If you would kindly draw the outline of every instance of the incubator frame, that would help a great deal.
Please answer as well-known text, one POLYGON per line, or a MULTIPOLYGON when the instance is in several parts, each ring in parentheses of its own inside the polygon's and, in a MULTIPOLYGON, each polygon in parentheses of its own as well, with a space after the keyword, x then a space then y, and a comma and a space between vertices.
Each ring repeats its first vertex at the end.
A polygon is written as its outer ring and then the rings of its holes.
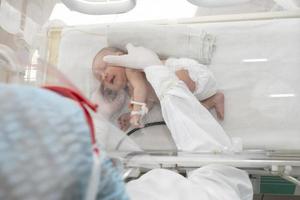
MULTIPOLYGON (((121 161, 124 167, 124 179, 135 178, 153 168, 161 168, 170 169, 182 173, 186 173, 190 170, 209 164, 221 164, 233 166, 245 170, 250 174, 257 175, 264 175, 279 176, 299 186, 300 186, 300 181, 294 177, 300 176, 300 151, 296 151, 264 150, 260 149, 258 150, 246 150, 241 153, 230 155, 219 154, 195 153, 164 151, 130 152, 122 152, 118 151, 114 152, 108 152, 109 155, 121 161)), ((258 13, 211 16, 204 16, 187 19, 169 20, 149 21, 149 23, 160 24, 189 24, 202 23, 227 22, 253 20, 278 19, 285 18, 300 18, 300 13, 298 9, 297 11, 290 11, 272 12, 258 13)), ((55 65, 57 61, 57 57, 61 32, 62 28, 51 28, 48 32, 49 38, 48 45, 45 53, 47 61, 55 65)))
POLYGON ((220 154, 195 153, 173 152, 149 152, 145 153, 137 152, 126 153, 114 152, 110 152, 110 155, 115 158, 121 160, 124 165, 124 179, 129 178, 136 177, 143 173, 155 168, 162 168, 174 170, 184 174, 191 170, 210 164, 218 164, 236 167, 244 170, 253 175, 260 175, 279 176, 299 186, 300 186, 300 181, 292 176, 299 176, 300 172, 300 151, 274 151, 252 150, 246 150, 241 153, 232 155, 220 154))

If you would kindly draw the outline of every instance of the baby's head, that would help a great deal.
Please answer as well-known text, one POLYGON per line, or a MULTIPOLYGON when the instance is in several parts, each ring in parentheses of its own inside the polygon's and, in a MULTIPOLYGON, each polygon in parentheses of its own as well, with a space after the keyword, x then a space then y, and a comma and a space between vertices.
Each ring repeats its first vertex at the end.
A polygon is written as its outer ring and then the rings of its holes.
POLYGON ((111 65, 103 61, 103 57, 107 55, 121 55, 125 53, 116 48, 108 47, 102 49, 98 52, 94 58, 92 66, 92 70, 94 75, 101 83, 101 87, 105 90, 109 90, 113 92, 117 92, 125 88, 127 84, 127 79, 125 71, 125 68, 118 66, 111 65))

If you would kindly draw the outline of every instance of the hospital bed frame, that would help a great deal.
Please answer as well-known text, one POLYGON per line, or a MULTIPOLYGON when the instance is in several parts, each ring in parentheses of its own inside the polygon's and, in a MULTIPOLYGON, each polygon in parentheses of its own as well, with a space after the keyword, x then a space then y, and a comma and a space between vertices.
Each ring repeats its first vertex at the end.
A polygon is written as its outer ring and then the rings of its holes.
POLYGON ((142 174, 152 169, 159 168, 169 169, 178 173, 185 174, 191 170, 210 164, 218 164, 236 167, 246 171, 251 175, 268 176, 278 176, 300 187, 300 180, 296 178, 300 176, 300 151, 273 151, 251 150, 246 150, 240 153, 232 155, 226 154, 191 153, 181 152, 161 151, 143 152, 110 152, 109 155, 114 159, 116 159, 123 163, 124 170, 123 177, 125 180, 139 177, 142 174))
MULTIPOLYGON (((245 150, 243 152, 231 155, 227 154, 217 154, 199 153, 201 152, 193 153, 166 151, 129 152, 114 151, 108 152, 111 157, 121 162, 124 168, 124 179, 129 179, 138 177, 143 173, 155 168, 161 168, 170 169, 184 174, 193 169, 209 164, 219 164, 228 165, 245 170, 250 174, 257 175, 262 175, 279 176, 299 186, 300 186, 300 180, 294 177, 300 177, 300 151, 276 150, 245 150)), ((171 20, 149 21, 150 23, 165 24, 182 24, 197 23, 220 22, 251 20, 257 20, 281 18, 300 18, 300 10, 295 11, 269 12, 264 13, 225 15, 204 17, 198 17, 190 19, 171 20)), ((57 58, 59 50, 59 45, 62 28, 51 28, 48 32, 48 45, 43 55, 47 61, 54 65, 57 65, 57 58)))

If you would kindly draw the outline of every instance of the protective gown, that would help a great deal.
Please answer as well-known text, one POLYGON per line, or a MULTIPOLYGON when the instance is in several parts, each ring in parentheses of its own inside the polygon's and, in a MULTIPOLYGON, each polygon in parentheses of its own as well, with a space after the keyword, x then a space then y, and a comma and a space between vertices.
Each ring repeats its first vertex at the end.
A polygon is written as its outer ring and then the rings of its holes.
MULTIPOLYGON (((25 86, 9 85, 0 85, 0 170, 0 199, 19 200, 54 200, 65 199, 80 200, 85 199, 87 191, 93 164, 92 150, 91 146, 90 131, 85 119, 84 114, 79 106, 71 100, 60 96, 54 93, 42 89, 25 86)), ((110 159, 106 157, 104 152, 101 150, 102 159, 100 176, 95 178, 101 181, 98 186, 96 199, 107 200, 127 200, 128 198, 125 191, 123 182, 119 172, 113 165, 110 159)))
POLYGON ((233 151, 233 146, 230 137, 225 133, 223 129, 204 106, 202 106, 194 95, 189 90, 183 81, 179 80, 173 72, 165 66, 161 65, 151 66, 145 68, 146 78, 151 84, 155 91, 160 101, 163 117, 170 131, 178 149, 185 151, 220 152, 229 152, 233 151))
MULTIPOLYGON (((157 66, 150 66, 144 69, 148 80, 151 84, 160 100, 163 116, 169 128, 177 146, 180 150, 191 151, 212 151, 231 152, 233 148, 231 141, 222 128, 205 108, 201 105, 193 94, 188 89, 185 84, 176 77, 166 66, 159 65, 157 66)), ((150 171, 138 179, 127 183, 127 190, 132 200, 193 200, 197 199, 206 200, 252 200, 253 196, 253 191, 251 182, 246 172, 230 166, 216 165, 208 165, 192 171, 185 177, 173 171, 164 169, 155 169, 150 171)))
POLYGON ((138 179, 130 182, 127 185, 127 190, 131 200, 193 200, 197 199, 206 200, 252 200, 253 194, 252 186, 247 173, 234 167, 218 165, 208 165, 192 171, 185 177, 173 171, 164 169, 155 169, 150 171, 138 179))

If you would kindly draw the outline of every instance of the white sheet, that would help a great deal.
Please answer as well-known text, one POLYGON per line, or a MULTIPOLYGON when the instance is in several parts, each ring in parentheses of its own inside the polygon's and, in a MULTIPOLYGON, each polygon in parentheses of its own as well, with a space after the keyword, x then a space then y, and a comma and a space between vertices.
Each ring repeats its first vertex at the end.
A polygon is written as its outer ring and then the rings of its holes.
POLYGON ((225 108, 226 116, 222 124, 227 133, 234 137, 241 137, 245 143, 245 147, 252 148, 281 149, 299 149, 300 137, 300 125, 299 121, 300 113, 300 100, 299 96, 300 92, 299 82, 300 78, 300 45, 300 19, 284 19, 278 20, 226 23, 222 25, 220 24, 207 24, 202 26, 217 37, 217 48, 210 68, 216 77, 220 89, 225 92, 226 100, 225 108), (255 59, 260 59, 264 62, 249 62, 255 59))
MULTIPOLYGON (((299 83, 300 77, 300 49, 299 45, 300 19, 279 19, 277 20, 199 24, 188 25, 209 32, 217 37, 217 46, 215 54, 209 67, 215 75, 220 89, 225 93, 225 120, 221 123, 225 130, 230 136, 243 138, 244 148, 287 149, 300 149, 300 120, 300 101, 299 97, 300 91, 299 83)), ((105 27, 90 27, 80 28, 82 31, 76 31, 78 28, 69 28, 64 30, 60 49, 59 68, 66 72, 73 82, 89 96, 96 85, 92 77, 90 68, 93 58, 97 51, 106 45, 105 27)), ((171 139, 165 136, 166 130, 154 127, 162 131, 148 131, 153 128, 145 129, 142 134, 135 133, 133 137, 146 144, 147 148, 153 149, 160 146, 165 146, 160 140, 160 136, 165 141, 171 139), (152 145, 147 142, 153 141, 153 137, 157 137, 152 145)), ((153 121, 159 121, 161 117, 157 120, 158 113, 153 112, 147 117, 153 121)))

